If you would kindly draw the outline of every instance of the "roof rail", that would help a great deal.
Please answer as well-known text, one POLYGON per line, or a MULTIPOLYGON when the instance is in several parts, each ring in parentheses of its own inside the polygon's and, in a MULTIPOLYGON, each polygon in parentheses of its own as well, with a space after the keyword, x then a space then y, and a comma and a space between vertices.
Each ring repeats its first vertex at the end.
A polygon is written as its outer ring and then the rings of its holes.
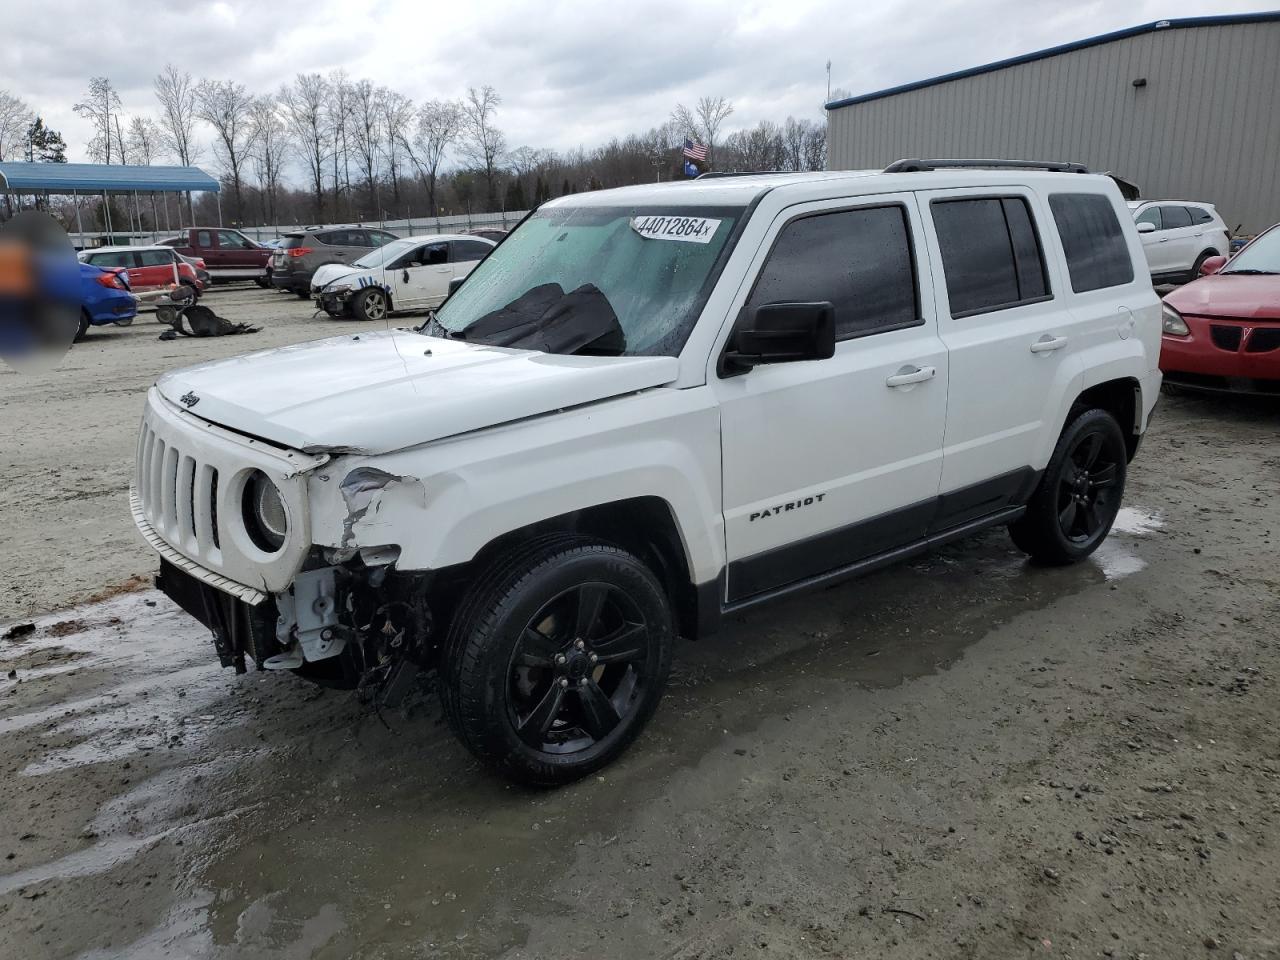
POLYGON ((1019 160, 1001 159, 900 159, 884 168, 884 173, 911 172, 923 172, 941 169, 960 168, 1021 169, 1045 170, 1049 171, 1088 174, 1088 169, 1084 164, 1075 162, 1019 160))
POLYGON ((776 174, 783 174, 788 171, 774 170, 752 170, 748 171, 709 171, 701 173, 693 179, 706 179, 749 176, 776 174))

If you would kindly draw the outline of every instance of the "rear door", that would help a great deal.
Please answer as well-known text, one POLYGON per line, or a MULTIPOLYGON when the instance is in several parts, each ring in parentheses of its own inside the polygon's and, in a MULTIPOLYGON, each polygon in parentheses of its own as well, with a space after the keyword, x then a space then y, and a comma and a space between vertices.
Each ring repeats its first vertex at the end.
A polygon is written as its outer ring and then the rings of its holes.
POLYGON ((450 259, 452 266, 452 278, 459 278, 464 277, 494 248, 490 244, 479 240, 469 239, 451 241, 450 259))
POLYGON ((941 485, 942 504, 934 525, 941 530, 1009 506, 1025 496, 1034 480, 1039 443, 1046 430, 1059 431, 1057 401, 1075 376, 1081 363, 1072 348, 1075 334, 1071 312, 1058 293, 1064 282, 1055 259, 1045 257, 1044 233, 1052 218, 1042 200, 1026 186, 1012 185, 1004 189, 972 188, 920 193, 929 210, 927 234, 932 256, 942 269, 934 275, 941 338, 948 349, 951 373, 941 485))
POLYGON ((741 600, 849 565, 922 537, 934 509, 941 469, 948 380, 947 353, 937 333, 929 271, 916 198, 908 193, 798 205, 779 212, 751 269, 756 283, 744 295, 743 311, 769 303, 829 301, 834 305, 838 343, 830 359, 756 366, 745 373, 709 373, 721 413, 725 536, 729 561, 727 599, 741 600))
POLYGON ((1163 228, 1158 235, 1160 245, 1165 248, 1165 255, 1161 258, 1168 263, 1163 269, 1169 271, 1190 271, 1200 250, 1199 239, 1200 228, 1194 226, 1189 211, 1183 205, 1161 204, 1160 208, 1163 224, 1163 228))

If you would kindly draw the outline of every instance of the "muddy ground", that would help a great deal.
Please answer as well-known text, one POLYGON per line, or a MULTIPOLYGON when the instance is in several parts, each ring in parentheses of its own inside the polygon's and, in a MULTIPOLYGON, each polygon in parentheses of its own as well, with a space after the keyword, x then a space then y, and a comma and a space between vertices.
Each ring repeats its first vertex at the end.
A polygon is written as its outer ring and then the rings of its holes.
MULTIPOLYGON (((0 642, 0 958, 344 958, 1101 957, 1280 957, 1280 405, 1166 396, 1133 470, 1119 529, 1091 561, 1070 569, 1031 568, 995 530, 920 561, 731 622, 720 636, 678 650, 670 693, 646 735, 602 776, 556 792, 530 792, 492 779, 447 735, 432 696, 378 718, 343 693, 318 691, 289 676, 221 672, 203 631, 151 590, 35 617, 33 631, 0 642)), ((6 617, 59 608, 152 565, 125 518, 124 496, 142 387, 162 366, 247 348, 248 341, 158 344, 148 323, 78 346, 61 374, 41 379, 0 374, 6 617)), ((302 304, 250 290, 215 293, 272 322, 255 347, 342 328, 304 320, 302 304)))

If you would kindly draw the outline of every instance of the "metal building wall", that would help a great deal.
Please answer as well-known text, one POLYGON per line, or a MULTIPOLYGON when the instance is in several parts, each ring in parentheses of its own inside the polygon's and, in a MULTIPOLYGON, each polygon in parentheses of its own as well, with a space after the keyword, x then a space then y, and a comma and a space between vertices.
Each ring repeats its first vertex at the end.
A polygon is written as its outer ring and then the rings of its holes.
POLYGON ((875 169, 902 157, 989 157, 1083 161, 1093 170, 1114 172, 1140 185, 1144 198, 1200 199, 1215 203, 1229 227, 1251 234, 1280 221, 1280 22, 1167 28, 828 111, 829 169, 875 169), (1146 78, 1145 88, 1131 85, 1136 78, 1146 78))

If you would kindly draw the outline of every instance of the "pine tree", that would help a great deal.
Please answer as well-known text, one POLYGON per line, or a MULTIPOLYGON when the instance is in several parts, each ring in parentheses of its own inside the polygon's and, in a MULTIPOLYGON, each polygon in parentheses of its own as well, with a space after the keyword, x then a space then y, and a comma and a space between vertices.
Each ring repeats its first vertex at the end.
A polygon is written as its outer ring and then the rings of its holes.
POLYGON ((63 137, 57 132, 45 126, 42 118, 37 116, 26 133, 27 157, 28 162, 59 163, 66 163, 66 147, 63 137))

